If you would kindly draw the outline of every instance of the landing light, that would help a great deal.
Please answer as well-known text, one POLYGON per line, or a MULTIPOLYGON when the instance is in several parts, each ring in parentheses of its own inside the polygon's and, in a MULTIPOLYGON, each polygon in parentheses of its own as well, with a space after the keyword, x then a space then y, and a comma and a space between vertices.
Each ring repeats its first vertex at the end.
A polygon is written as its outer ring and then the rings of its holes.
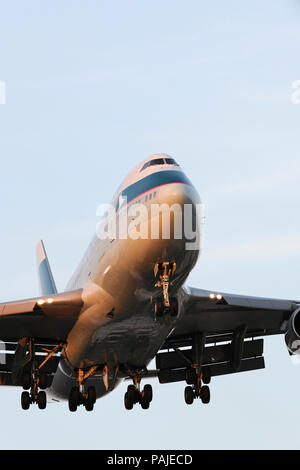
POLYGON ((38 299, 38 305, 42 305, 46 302, 45 301, 44 299, 40 299, 39 301, 38 299))
POLYGON ((216 294, 212 293, 209 295, 210 299, 214 299, 221 300, 223 298, 221 294, 216 294))
POLYGON ((54 300, 52 299, 54 298, 50 298, 47 300, 48 304, 52 304, 54 300))

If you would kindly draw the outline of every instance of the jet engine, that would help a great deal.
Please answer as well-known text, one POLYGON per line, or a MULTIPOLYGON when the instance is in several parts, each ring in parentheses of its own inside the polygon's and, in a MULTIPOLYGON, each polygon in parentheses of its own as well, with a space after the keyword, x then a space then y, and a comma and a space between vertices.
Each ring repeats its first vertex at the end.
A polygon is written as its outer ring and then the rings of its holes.
POLYGON ((298 308, 292 315, 289 320, 285 336, 285 341, 287 346, 290 353, 291 354, 300 354, 300 308, 298 308))

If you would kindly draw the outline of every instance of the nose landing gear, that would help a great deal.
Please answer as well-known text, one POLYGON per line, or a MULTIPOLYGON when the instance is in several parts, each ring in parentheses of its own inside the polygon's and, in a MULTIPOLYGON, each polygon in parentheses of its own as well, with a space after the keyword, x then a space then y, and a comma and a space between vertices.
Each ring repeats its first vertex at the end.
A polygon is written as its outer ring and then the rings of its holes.
POLYGON ((162 263, 156 263, 154 269, 154 273, 155 277, 159 276, 159 280, 156 282, 155 287, 162 287, 162 298, 155 303, 155 313, 156 317, 161 317, 166 314, 170 314, 175 317, 178 313, 178 303, 176 298, 169 298, 169 285, 171 276, 175 273, 176 269, 176 262, 164 262, 162 263))

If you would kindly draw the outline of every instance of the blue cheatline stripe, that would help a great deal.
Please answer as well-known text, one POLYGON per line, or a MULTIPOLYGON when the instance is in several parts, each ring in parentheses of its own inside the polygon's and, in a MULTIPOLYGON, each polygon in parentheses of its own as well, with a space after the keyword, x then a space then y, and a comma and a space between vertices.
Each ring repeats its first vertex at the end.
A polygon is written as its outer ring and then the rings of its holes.
POLYGON ((127 203, 128 203, 142 194, 150 190, 163 185, 173 183, 182 183, 192 185, 192 184, 182 171, 161 171, 150 175, 129 186, 120 193, 116 205, 116 210, 120 209, 119 208, 119 203, 120 197, 127 198, 127 203))
POLYGON ((39 275, 42 294, 43 295, 52 295, 56 294, 56 289, 52 276, 48 263, 47 259, 44 259, 39 266, 39 275))

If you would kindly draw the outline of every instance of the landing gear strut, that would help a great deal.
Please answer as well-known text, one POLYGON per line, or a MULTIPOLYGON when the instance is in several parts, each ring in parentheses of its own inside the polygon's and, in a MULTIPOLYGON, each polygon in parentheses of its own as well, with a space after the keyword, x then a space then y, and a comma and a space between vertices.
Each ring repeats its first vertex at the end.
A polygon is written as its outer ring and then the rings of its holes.
POLYGON ((155 303, 155 313, 156 317, 161 317, 166 314, 170 314, 175 317, 178 313, 178 303, 176 298, 169 298, 169 289, 170 277, 175 273, 176 269, 176 262, 164 262, 162 263, 157 263, 154 268, 154 273, 155 277, 159 276, 159 280, 156 282, 155 287, 162 287, 162 298, 155 303))

